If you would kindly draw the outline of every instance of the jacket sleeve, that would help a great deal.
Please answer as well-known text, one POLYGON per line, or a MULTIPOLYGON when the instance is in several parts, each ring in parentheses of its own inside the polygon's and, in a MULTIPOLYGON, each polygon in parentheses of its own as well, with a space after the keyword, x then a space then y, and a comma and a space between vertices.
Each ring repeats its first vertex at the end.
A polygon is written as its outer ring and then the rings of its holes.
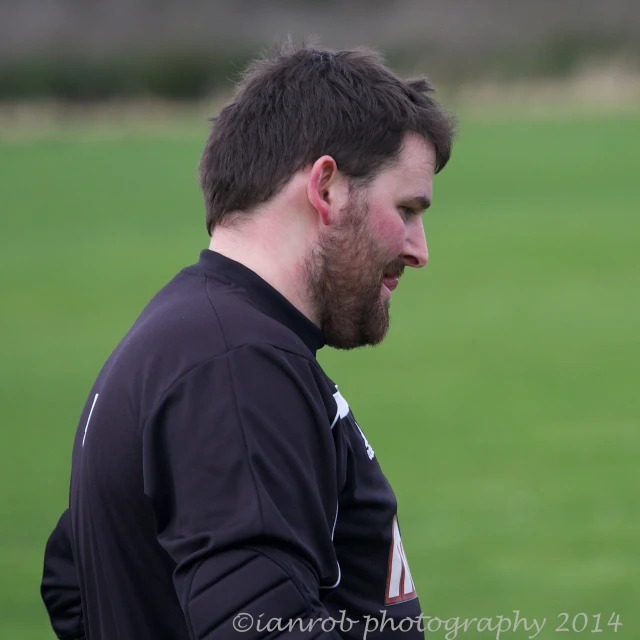
POLYGON ((149 417, 143 431, 143 460, 145 491, 153 503, 159 542, 175 561, 174 583, 192 639, 201 640, 227 639, 231 637, 254 638, 339 638, 319 598, 320 587, 336 585, 340 576, 332 539, 337 510, 336 456, 331 427, 314 375, 314 365, 304 358, 263 345, 237 348, 188 372, 172 386, 149 417))
POLYGON ((72 550, 69 511, 65 510, 47 541, 45 550, 43 575, 41 585, 41 595, 49 616, 55 634, 61 640, 82 640, 84 636, 84 629, 80 590, 72 550))

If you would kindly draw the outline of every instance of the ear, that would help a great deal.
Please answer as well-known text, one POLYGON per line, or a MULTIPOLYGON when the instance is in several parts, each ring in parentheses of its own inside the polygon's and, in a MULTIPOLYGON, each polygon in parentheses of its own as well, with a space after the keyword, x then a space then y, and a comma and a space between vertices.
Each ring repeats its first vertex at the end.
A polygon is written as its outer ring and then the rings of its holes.
POLYGON ((339 172, 335 161, 331 156, 325 155, 314 162, 311 169, 307 185, 307 195, 310 203, 317 211, 320 217, 322 224, 327 225, 332 223, 339 204, 336 200, 338 188, 339 172))

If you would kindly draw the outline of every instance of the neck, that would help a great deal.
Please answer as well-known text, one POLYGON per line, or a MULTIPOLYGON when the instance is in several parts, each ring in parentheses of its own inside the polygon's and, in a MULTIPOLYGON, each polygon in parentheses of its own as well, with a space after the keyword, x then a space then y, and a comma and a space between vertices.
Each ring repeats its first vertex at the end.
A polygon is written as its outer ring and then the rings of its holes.
POLYGON ((305 257, 304 244, 297 239, 295 232, 282 234, 282 221, 278 221, 278 227, 269 224, 269 217, 262 212, 254 219, 243 224, 238 228, 216 228, 212 235, 209 249, 242 264, 253 271, 280 293, 301 312, 319 327, 319 320, 314 313, 306 290, 303 268, 305 257))

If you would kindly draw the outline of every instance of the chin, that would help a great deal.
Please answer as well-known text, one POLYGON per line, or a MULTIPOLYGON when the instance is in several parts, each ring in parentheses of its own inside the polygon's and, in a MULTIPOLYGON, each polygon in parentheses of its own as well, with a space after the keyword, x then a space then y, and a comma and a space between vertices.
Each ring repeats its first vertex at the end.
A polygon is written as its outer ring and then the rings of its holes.
MULTIPOLYGON (((327 345, 337 349, 349 350, 364 346, 373 346, 382 342, 387 335, 390 323, 389 309, 391 300, 391 292, 384 284, 381 288, 376 298, 376 290, 370 291, 370 295, 374 294, 364 304, 353 306, 344 304, 333 307, 327 315, 322 327, 325 334, 325 341, 327 345)), ((362 297, 367 297, 365 292, 362 297)))
POLYGON ((345 334, 337 335, 329 334, 325 334, 326 344, 331 347, 342 350, 349 350, 366 346, 374 346, 381 343, 387 335, 389 327, 389 321, 384 324, 374 327, 371 326, 361 327, 359 331, 355 331, 349 335, 345 334))

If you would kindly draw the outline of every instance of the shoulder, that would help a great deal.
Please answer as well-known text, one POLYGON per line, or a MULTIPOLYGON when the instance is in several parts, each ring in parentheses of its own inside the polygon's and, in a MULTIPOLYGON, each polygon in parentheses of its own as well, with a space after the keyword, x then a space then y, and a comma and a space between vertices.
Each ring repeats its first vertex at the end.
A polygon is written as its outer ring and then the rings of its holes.
POLYGON ((243 382, 260 376, 283 380, 302 389, 317 388, 325 398, 330 387, 315 357, 295 333, 257 308, 243 289, 225 281, 185 271, 179 273, 152 298, 110 357, 100 375, 125 390, 133 391, 132 397, 142 397, 142 404, 148 409, 182 378, 197 370, 232 366, 243 382))
POLYGON ((252 341, 242 344, 196 364, 175 378, 172 387, 192 388, 216 402, 231 402, 237 404, 237 408, 252 407, 251 411, 282 412, 283 416, 295 409, 298 414, 308 411, 325 417, 332 427, 336 411, 335 388, 315 358, 265 342, 252 341))
POLYGON ((210 308, 225 344, 225 348, 230 351, 248 345, 263 344, 315 361, 315 356, 293 330, 264 311, 250 296, 247 290, 222 278, 206 276, 206 290, 210 308))
POLYGON ((245 346, 264 344, 315 362, 314 356, 295 333, 257 308, 244 290, 225 281, 185 271, 177 275, 152 298, 122 341, 118 348, 121 357, 126 356, 135 363, 162 368, 166 362, 174 373, 182 373, 201 363, 218 357, 245 346))
POLYGON ((143 415, 142 428, 148 434, 156 433, 157 429, 171 425, 182 430, 187 424, 190 432, 213 433, 232 442, 242 437, 250 451, 258 444, 261 451, 270 450, 274 447, 292 451, 334 450, 333 435, 335 403, 321 368, 308 359, 265 343, 248 343, 201 362, 179 376, 159 395, 143 415))

